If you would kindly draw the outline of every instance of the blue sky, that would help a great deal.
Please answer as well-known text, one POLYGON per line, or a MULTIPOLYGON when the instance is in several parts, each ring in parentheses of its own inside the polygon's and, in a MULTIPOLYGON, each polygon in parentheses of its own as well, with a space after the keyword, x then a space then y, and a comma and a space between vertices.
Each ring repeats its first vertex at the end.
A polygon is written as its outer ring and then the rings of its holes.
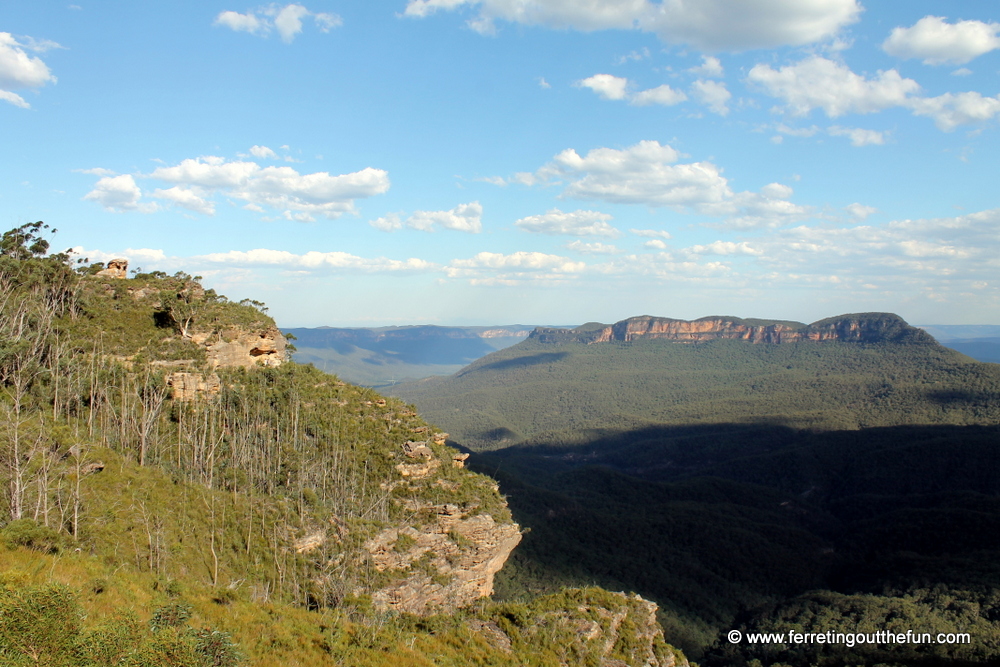
POLYGON ((308 0, 303 3, 166 2, 5 0, 0 7, 0 219, 5 229, 41 218, 59 229, 54 245, 97 261, 122 256, 143 270, 188 271, 229 297, 262 299, 281 326, 607 322, 642 313, 688 319, 715 314, 810 321, 846 312, 892 311, 914 323, 1000 324, 1000 7, 985 1, 862 4, 853 0, 308 0))

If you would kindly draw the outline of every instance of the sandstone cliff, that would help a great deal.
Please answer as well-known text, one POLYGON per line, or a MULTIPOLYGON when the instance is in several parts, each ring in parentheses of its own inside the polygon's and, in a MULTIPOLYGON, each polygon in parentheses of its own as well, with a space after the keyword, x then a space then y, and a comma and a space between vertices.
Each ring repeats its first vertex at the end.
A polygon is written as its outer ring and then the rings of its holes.
POLYGON ((662 339, 693 343, 721 339, 733 339, 756 343, 776 344, 805 341, 835 341, 868 343, 901 342, 932 343, 933 338, 921 330, 910 326, 897 315, 886 313, 864 313, 839 316, 818 321, 808 325, 796 322, 748 320, 730 317, 712 316, 690 321, 649 316, 632 317, 611 325, 585 325, 576 329, 537 328, 528 338, 544 343, 578 342, 588 344, 608 342, 630 342, 641 339, 662 339))

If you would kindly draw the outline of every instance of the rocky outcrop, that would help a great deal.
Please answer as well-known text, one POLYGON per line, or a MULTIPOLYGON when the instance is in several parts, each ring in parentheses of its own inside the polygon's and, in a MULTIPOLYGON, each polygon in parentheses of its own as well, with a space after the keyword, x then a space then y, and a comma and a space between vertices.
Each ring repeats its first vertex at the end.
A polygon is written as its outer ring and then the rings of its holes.
POLYGON ((633 317, 610 325, 587 326, 576 329, 538 328, 528 337, 543 343, 578 342, 588 344, 611 342, 630 342, 641 339, 662 339, 692 343, 723 339, 735 339, 754 343, 775 344, 806 341, 834 341, 871 343, 888 342, 933 342, 933 338, 921 330, 910 326, 896 315, 887 313, 864 313, 830 318, 807 325, 797 322, 749 320, 738 318, 712 316, 691 321, 648 316, 633 317))
POLYGON ((166 382, 171 391, 171 399, 179 401, 191 401, 196 399, 209 397, 218 394, 221 388, 220 378, 214 374, 206 376, 200 373, 188 372, 176 372, 167 375, 166 382))
POLYGON ((190 339, 197 344, 204 345, 209 366, 213 368, 226 367, 252 367, 256 366, 277 367, 288 359, 286 350, 287 342, 284 336, 277 327, 272 326, 260 331, 246 331, 235 329, 227 330, 217 337, 206 334, 193 334, 190 339))
POLYGON ((384 530, 366 543, 365 547, 378 571, 394 576, 394 582, 375 591, 371 597, 378 608, 418 614, 461 607, 493 593, 493 579, 521 538, 519 527, 512 523, 497 523, 491 515, 453 504, 433 505, 413 502, 408 509, 425 520, 417 525, 384 530))
POLYGON ((118 279, 127 279, 128 260, 123 258, 117 258, 109 260, 105 269, 98 271, 95 275, 99 277, 104 277, 118 279))

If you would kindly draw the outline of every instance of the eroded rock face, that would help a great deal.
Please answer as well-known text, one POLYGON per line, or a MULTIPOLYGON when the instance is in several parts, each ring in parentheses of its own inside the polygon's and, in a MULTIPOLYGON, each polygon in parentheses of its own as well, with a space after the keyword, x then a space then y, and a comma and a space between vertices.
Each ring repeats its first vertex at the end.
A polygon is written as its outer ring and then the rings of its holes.
POLYGON ((251 367, 255 366, 276 367, 287 361, 286 340, 283 334, 277 328, 272 326, 264 330, 252 332, 240 331, 225 332, 219 341, 210 342, 207 336, 199 341, 197 336, 193 336, 192 340, 197 343, 205 344, 208 363, 212 368, 225 367, 251 367))
POLYGON ((176 372, 169 374, 166 378, 167 385, 171 390, 171 399, 179 401, 191 401, 196 399, 209 397, 218 394, 221 388, 220 378, 214 374, 206 376, 202 373, 186 372, 176 372))
POLYGON ((105 277, 117 279, 126 279, 127 277, 128 260, 123 258, 117 258, 108 261, 106 268, 94 274, 99 277, 105 277))
POLYGON ((380 608, 419 614, 465 606, 478 599, 492 594, 494 577, 522 538, 517 524, 499 524, 488 514, 477 514, 453 504, 433 505, 416 503, 410 510, 428 519, 421 526, 385 529, 366 543, 365 547, 379 572, 398 573, 399 578, 395 583, 375 591, 372 596, 373 602, 380 608))

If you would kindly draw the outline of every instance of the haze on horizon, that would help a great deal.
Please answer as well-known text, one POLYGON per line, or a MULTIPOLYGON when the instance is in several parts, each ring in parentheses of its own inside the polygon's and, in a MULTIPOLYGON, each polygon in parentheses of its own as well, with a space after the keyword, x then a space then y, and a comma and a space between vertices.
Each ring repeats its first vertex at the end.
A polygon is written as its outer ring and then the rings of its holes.
POLYGON ((890 311, 919 324, 1000 324, 1000 208, 994 176, 1000 172, 1000 19, 995 2, 927 2, 864 4, 856 0, 704 0, 694 3, 647 0, 394 0, 382 3, 311 0, 262 4, 228 2, 63 3, 13 0, 0 18, 0 209, 6 229, 41 218, 59 229, 53 248, 71 247, 94 262, 122 256, 143 270, 187 271, 228 297, 262 299, 282 327, 613 321, 642 314, 691 319, 713 314, 811 321, 848 312, 890 311))

